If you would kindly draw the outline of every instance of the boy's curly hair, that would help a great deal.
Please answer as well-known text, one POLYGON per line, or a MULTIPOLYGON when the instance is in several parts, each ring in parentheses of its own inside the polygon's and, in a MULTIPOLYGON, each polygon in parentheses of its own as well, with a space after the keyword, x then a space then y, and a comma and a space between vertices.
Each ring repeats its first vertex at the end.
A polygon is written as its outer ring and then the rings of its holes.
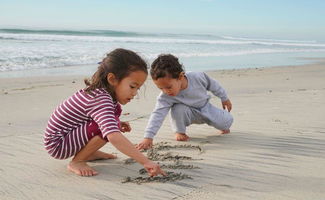
POLYGON ((171 54, 161 54, 154 60, 151 66, 150 73, 153 80, 158 80, 156 79, 163 78, 168 76, 171 78, 178 78, 180 74, 180 73, 184 72, 183 65, 179 63, 178 58, 171 54))

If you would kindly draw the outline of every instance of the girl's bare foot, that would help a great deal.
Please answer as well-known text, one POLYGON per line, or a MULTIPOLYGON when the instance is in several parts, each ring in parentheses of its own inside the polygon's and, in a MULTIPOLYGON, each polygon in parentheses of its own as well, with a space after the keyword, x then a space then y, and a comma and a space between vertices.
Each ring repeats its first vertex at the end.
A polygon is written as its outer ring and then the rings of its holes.
POLYGON ((226 134, 230 133, 230 130, 223 130, 222 129, 221 134, 226 134))
POLYGON ((80 176, 93 176, 98 174, 98 172, 96 171, 88 165, 87 164, 85 161, 72 161, 67 165, 68 170, 80 176))
POLYGON ((189 137, 184 133, 176 133, 175 136, 176 140, 179 141, 188 141, 189 139, 189 137))
POLYGON ((97 151, 88 158, 87 161, 102 160, 111 159, 115 159, 118 157, 115 155, 103 152, 98 150, 99 151, 97 151))

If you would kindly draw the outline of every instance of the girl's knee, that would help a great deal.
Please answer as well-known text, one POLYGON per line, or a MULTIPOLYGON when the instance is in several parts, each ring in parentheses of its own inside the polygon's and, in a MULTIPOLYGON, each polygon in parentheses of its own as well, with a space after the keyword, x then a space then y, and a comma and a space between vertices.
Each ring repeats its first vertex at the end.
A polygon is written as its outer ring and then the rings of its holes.
POLYGON ((104 137, 103 136, 103 135, 98 125, 95 121, 91 121, 86 124, 86 129, 88 140, 92 139, 93 137, 98 136, 107 141, 105 142, 108 142, 108 139, 104 137))

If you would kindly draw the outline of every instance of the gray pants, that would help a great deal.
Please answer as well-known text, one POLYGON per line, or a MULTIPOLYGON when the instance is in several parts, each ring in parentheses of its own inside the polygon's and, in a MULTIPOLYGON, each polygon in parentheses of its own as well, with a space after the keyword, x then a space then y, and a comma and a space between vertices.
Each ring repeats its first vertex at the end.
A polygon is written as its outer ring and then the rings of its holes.
POLYGON ((233 122, 233 118, 229 112, 225 110, 217 108, 208 102, 204 107, 200 108, 196 108, 190 107, 184 104, 174 104, 171 109, 171 122, 173 131, 177 133, 186 133, 186 127, 192 124, 203 124, 205 123, 216 128, 220 130, 229 130, 229 129, 233 122))

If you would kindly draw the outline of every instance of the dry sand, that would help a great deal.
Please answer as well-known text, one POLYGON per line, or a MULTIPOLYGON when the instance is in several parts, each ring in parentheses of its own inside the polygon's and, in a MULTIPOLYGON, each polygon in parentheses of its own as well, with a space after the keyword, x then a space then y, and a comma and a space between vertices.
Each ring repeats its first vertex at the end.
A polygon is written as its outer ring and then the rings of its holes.
MULTIPOLYGON (((53 110, 58 104, 83 86, 83 77, 44 77, 0 79, 0 128, 0 199, 129 199, 273 199, 307 199, 318 200, 325 199, 325 63, 292 67, 279 67, 208 72, 225 87, 233 103, 233 114, 235 119, 231 134, 221 136, 218 131, 205 125, 194 125, 189 128, 190 142, 185 143, 175 142, 167 119, 156 138, 155 142, 167 141, 171 144, 184 144, 199 145, 204 149, 202 153, 194 149, 170 149, 169 152, 191 157, 195 160, 184 160, 182 164, 193 165, 199 168, 189 169, 177 169, 172 171, 185 173, 193 178, 163 183, 146 183, 139 185, 132 183, 120 183, 126 177, 137 177, 142 166, 138 164, 123 164, 126 157, 109 144, 104 147, 104 151, 117 152, 118 160, 99 161, 90 163, 100 174, 94 177, 80 177, 67 171, 66 166, 69 160, 62 161, 51 158, 43 148, 42 137, 48 118, 53 110)), ((123 112, 130 115, 123 115, 122 119, 129 120, 134 130, 126 136, 134 143, 141 141, 148 118, 154 106, 156 96, 159 92, 149 79, 137 99, 125 106, 123 112)), ((212 97, 211 101, 220 107, 220 100, 212 97)))

